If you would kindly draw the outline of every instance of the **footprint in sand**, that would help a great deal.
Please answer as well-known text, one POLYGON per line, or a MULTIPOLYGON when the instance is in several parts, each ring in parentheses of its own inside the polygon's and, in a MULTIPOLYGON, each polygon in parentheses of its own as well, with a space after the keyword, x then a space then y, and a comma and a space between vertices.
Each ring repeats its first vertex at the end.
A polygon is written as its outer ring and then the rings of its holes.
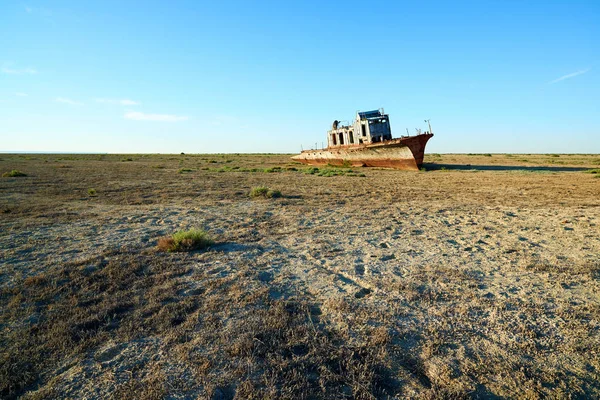
POLYGON ((364 275, 365 271, 365 269, 364 265, 360 264, 356 264, 354 268, 355 270, 355 274, 360 276, 364 275))
POLYGON ((355 298, 359 299, 363 298, 368 295, 373 291, 367 288, 362 288, 357 292, 354 294, 355 298))
POLYGON ((124 348, 125 348, 125 344, 120 344, 114 345, 110 345, 105 347, 101 349, 96 353, 94 358, 99 362, 103 363, 111 360, 121 353, 124 348))

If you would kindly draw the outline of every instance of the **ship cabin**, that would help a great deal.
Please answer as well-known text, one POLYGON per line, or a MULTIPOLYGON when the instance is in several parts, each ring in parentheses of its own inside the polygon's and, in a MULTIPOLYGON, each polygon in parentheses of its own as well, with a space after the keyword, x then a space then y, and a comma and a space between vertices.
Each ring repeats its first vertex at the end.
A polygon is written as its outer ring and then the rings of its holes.
POLYGON ((331 129, 328 133, 328 147, 350 146, 364 144, 376 143, 392 139, 390 124, 388 115, 384 113, 383 109, 373 111, 357 112, 355 121, 350 125, 349 123, 343 124, 336 120, 333 124, 331 129))

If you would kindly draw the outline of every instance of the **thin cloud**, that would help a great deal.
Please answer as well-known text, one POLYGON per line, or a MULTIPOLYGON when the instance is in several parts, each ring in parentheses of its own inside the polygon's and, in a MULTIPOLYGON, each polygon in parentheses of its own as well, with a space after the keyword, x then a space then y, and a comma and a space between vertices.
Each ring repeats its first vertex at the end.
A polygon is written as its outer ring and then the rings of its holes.
POLYGON ((108 104, 120 105, 127 106, 136 106, 141 104, 142 103, 133 100, 127 99, 112 99, 100 98, 96 98, 95 101, 99 103, 108 104))
POLYGON ((71 99, 62 97, 58 97, 54 99, 55 102, 67 104, 72 105, 83 105, 83 103, 75 101, 71 99))
POLYGON ((19 69, 4 67, 1 69, 2 73, 15 75, 32 74, 37 74, 37 70, 33 68, 28 67, 28 68, 19 69))
POLYGON ((26 93, 20 92, 16 92, 15 95, 19 97, 27 97, 28 95, 26 93))
POLYGON ((186 116, 182 116, 166 114, 150 114, 139 112, 128 112, 124 114, 124 118, 132 120, 143 121, 152 121, 169 122, 173 122, 184 121, 190 119, 186 116))
POLYGON ((43 16, 48 17, 53 15, 53 11, 47 8, 35 7, 25 6, 25 11, 29 14, 39 14, 43 16))
POLYGON ((588 68, 586 69, 577 71, 560 77, 548 83, 553 84, 554 84, 561 81, 575 77, 586 73, 590 71, 591 69, 592 68, 588 68))

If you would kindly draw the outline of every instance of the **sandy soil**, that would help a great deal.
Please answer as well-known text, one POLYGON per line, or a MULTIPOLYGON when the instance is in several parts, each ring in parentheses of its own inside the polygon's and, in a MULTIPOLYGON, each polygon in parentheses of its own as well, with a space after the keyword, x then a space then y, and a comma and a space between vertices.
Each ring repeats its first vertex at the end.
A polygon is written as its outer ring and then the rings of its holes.
POLYGON ((29 176, 0 179, 0 246, 1 328, 0 390, 3 397, 49 398, 53 397, 288 398, 307 396, 327 398, 600 397, 600 178, 583 170, 599 167, 600 156, 472 155, 428 155, 425 173, 373 169, 354 170, 366 176, 322 176, 308 174, 283 155, 73 156, 49 155, 0 155, 2 172, 17 168, 29 176), (159 253, 155 246, 159 237, 190 228, 206 229, 217 243, 207 250, 188 253, 159 253), (278 189, 284 194, 280 199, 251 199, 247 193, 258 184, 278 189), (123 298, 112 314, 93 307, 123 298), (122 276, 109 271, 115 265, 132 272, 122 276), (64 339, 48 345, 49 334, 64 339), (280 165, 281 172, 262 171, 280 165), (158 318, 171 312, 167 324, 158 318), (70 324, 59 325, 61 313, 70 324))

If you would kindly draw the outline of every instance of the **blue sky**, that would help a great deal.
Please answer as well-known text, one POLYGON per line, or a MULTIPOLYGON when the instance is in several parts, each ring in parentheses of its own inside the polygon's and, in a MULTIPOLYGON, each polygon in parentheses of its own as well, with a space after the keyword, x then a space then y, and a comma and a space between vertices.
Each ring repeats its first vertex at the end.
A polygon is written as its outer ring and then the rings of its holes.
POLYGON ((394 136, 426 126, 423 119, 430 119, 436 136, 429 142, 427 152, 571 152, 600 153, 600 1, 370 1, 305 1, 301 2, 263 1, 45 1, 31 2, 4 0, 0 4, 0 151, 130 152, 190 153, 211 152, 293 152, 325 142, 325 133, 334 119, 351 120, 355 111, 384 107, 390 118, 394 136))

